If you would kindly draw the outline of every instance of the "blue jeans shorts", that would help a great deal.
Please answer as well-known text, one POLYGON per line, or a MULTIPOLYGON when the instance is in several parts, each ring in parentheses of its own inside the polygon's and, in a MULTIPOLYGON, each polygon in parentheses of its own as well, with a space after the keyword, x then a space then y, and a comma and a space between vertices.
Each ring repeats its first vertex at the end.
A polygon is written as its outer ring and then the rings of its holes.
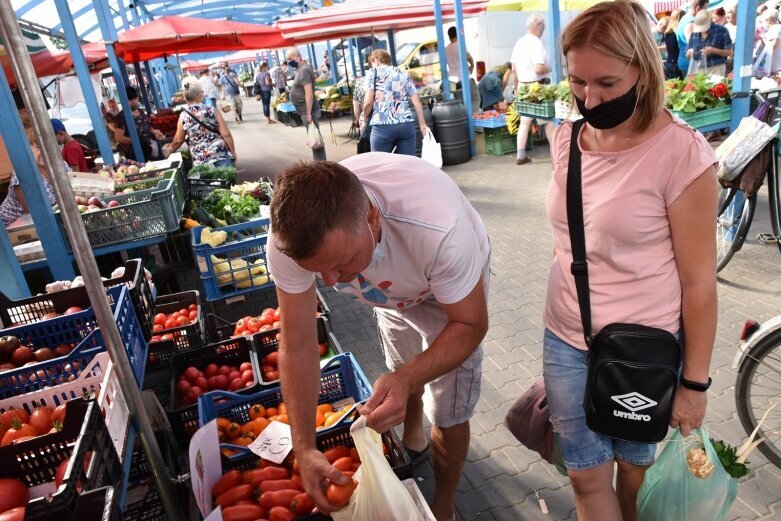
POLYGON ((614 460, 619 460, 639 466, 650 466, 654 461, 656 444, 635 443, 618 440, 597 434, 587 428, 583 403, 587 374, 587 351, 576 348, 568 344, 549 330, 545 328, 543 348, 543 372, 551 421, 555 435, 560 446, 565 466, 570 470, 583 470, 590 469, 614 460))

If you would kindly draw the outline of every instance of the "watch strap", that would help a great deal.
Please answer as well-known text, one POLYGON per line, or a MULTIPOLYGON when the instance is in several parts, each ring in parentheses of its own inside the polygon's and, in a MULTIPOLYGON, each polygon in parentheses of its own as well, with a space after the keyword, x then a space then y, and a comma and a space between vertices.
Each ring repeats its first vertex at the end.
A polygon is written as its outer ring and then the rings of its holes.
POLYGON ((680 381, 681 386, 694 391, 703 392, 707 391, 711 385, 713 379, 709 377, 707 383, 704 383, 692 381, 685 379, 681 374, 680 381))

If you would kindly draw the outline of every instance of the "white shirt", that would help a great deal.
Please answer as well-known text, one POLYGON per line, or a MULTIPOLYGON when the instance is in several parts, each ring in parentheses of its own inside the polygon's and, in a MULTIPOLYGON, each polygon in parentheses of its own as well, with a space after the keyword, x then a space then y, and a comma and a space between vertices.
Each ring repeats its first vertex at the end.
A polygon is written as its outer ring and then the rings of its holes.
MULTIPOLYGON (((338 283, 334 288, 370 305, 392 309, 403 310, 431 298, 442 304, 452 304, 463 300, 474 288, 488 263, 490 247, 487 232, 481 218, 452 179, 441 170, 416 157, 375 152, 352 156, 340 163, 359 177, 373 206, 380 210, 381 237, 369 266, 350 283, 338 283)), ((276 247, 272 230, 269 234, 267 251, 269 267, 277 286, 289 293, 302 293, 311 287, 315 274, 305 270, 276 247)))
POLYGON ((212 78, 210 74, 208 74, 200 78, 200 82, 205 98, 216 98, 220 97, 219 91, 212 78))
MULTIPOLYGON (((769 65, 769 70, 774 73, 781 69, 781 43, 776 43, 776 46, 772 52, 772 59, 769 65)), ((765 38, 771 40, 778 40, 781 36, 781 24, 777 23, 770 26, 765 34, 765 38)))
POLYGON ((460 82, 460 63, 458 46, 458 42, 456 41, 446 45, 446 54, 448 73, 448 77, 453 81, 460 82))
POLYGON ((527 33, 516 42, 511 55, 511 61, 515 67, 518 81, 524 83, 539 81, 550 77, 550 73, 538 74, 534 71, 534 66, 539 64, 550 65, 550 58, 540 38, 531 33, 527 33))
POLYGON ((736 41, 736 30, 737 28, 735 24, 727 23, 725 23, 724 26, 727 29, 733 43, 733 45, 736 41))

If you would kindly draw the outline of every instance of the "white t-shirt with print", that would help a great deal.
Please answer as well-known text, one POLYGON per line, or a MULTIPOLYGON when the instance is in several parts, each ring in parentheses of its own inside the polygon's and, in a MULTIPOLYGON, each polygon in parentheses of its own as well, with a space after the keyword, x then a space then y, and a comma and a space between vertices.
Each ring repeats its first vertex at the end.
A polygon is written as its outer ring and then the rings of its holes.
MULTIPOLYGON (((340 163, 359 177, 373 206, 379 209, 381 238, 370 265, 350 283, 338 283, 334 288, 365 303, 383 308, 403 310, 431 298, 442 304, 452 304, 463 300, 475 286, 487 265, 490 251, 488 235, 481 219, 454 181, 441 170, 414 156, 373 152, 350 157, 340 163)), ((268 241, 268 263, 276 285, 288 293, 302 293, 311 287, 315 274, 305 270, 276 247, 272 228, 268 241)))
POLYGON ((511 56, 511 62, 515 67, 518 81, 523 83, 539 81, 550 76, 550 73, 538 74, 534 71, 534 66, 539 64, 550 65, 550 58, 540 38, 530 33, 528 33, 516 41, 511 56))

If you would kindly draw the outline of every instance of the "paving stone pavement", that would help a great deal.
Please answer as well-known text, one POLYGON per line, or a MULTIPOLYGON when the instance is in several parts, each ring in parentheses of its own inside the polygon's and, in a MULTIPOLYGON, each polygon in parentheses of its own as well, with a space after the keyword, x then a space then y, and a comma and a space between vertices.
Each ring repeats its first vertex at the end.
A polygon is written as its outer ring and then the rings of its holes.
MULTIPOLYGON (((552 249, 550 232, 544 211, 544 201, 551 168, 547 145, 532 150, 533 163, 517 167, 512 157, 479 156, 465 164, 445 168, 482 216, 491 237, 493 254, 490 302, 490 329, 485 339, 482 392, 473 421, 471 446, 455 502, 460 520, 577 520, 570 484, 556 470, 517 442, 501 424, 509 407, 542 373, 542 313, 552 249), (543 514, 535 497, 535 490, 546 500, 549 514, 543 514)), ((735 370, 730 367, 740 329, 747 318, 767 320, 781 311, 781 257, 776 247, 757 244, 756 232, 770 232, 766 194, 763 190, 749 240, 719 277, 719 323, 711 373, 713 377, 706 423, 711 435, 738 445, 746 435, 737 418, 734 401, 735 370)), ((292 160, 311 158, 303 129, 261 123, 260 104, 248 99, 244 125, 228 124, 234 133, 244 179, 257 179, 258 174, 274 176, 292 160)), ((353 352, 372 381, 385 371, 371 309, 348 300, 327 287, 322 289, 331 310, 333 329, 344 349, 353 352)), ((781 472, 756 451, 752 457, 752 472, 740 482, 738 498, 726 519, 733 521, 781 519, 781 472)), ((335 145, 327 121, 322 126, 329 159, 338 160, 355 153, 355 141, 347 143, 348 117, 333 120, 335 145)), ((433 473, 429 462, 414 469, 422 490, 429 499, 433 491, 433 473)))

